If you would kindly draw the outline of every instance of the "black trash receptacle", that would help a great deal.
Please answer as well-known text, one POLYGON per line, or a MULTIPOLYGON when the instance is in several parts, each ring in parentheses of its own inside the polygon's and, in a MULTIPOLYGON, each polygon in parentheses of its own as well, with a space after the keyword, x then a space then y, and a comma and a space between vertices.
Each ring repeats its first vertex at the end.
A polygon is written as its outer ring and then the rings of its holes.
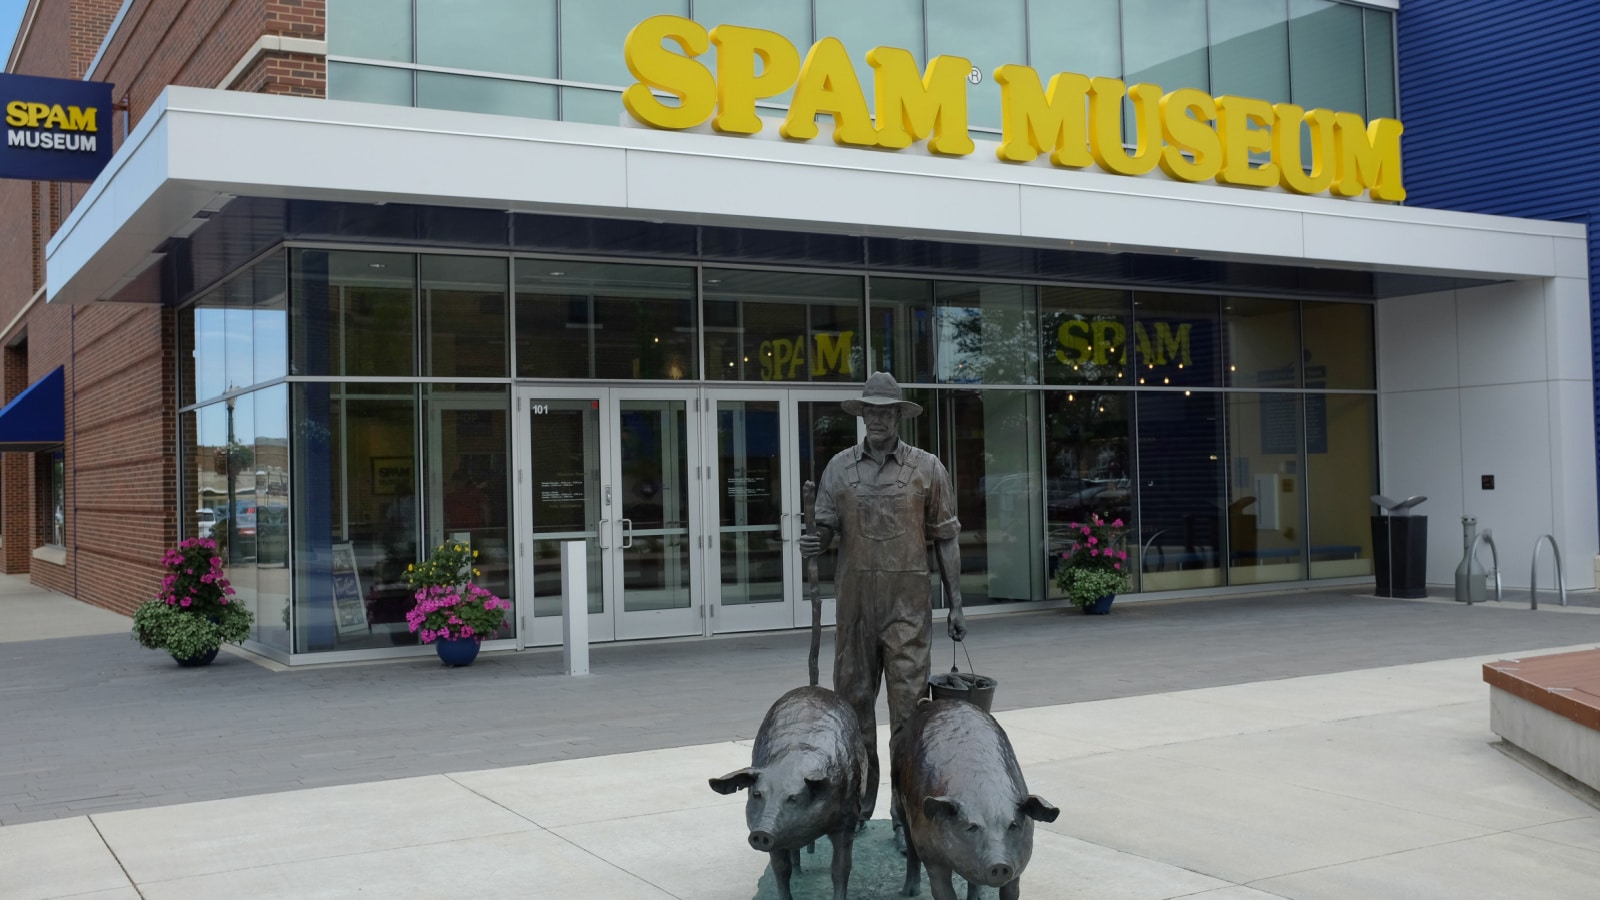
POLYGON ((1426 597, 1425 578, 1427 547, 1427 517, 1420 515, 1403 516, 1379 515, 1371 519, 1378 596, 1415 599, 1426 597))

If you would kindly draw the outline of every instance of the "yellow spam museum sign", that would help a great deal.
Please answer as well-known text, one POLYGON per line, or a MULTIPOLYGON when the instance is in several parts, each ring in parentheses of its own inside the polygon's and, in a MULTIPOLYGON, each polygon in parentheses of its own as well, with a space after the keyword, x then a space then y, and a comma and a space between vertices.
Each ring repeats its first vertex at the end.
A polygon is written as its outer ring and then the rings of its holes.
MULTIPOLYGON (((1366 123, 1359 115, 1180 88, 1165 92, 1157 85, 1067 73, 1054 74, 1046 83, 1027 65, 1003 65, 992 73, 1001 93, 1002 133, 996 153, 1003 162, 1026 163, 1045 155, 1055 167, 1101 169, 1112 174, 1140 176, 1158 169, 1173 180, 1257 187, 1278 187, 1296 193, 1402 201, 1400 121, 1383 117, 1366 123), (1131 103, 1136 143, 1131 152, 1123 143, 1124 98, 1131 103), (1302 138, 1308 136, 1309 158, 1303 158, 1302 138)), ((625 61, 637 82, 624 91, 623 105, 637 121, 656 128, 682 130, 710 123, 717 132, 747 136, 763 129, 755 102, 794 90, 789 110, 778 130, 783 138, 804 142, 818 136, 817 116, 833 117, 833 140, 840 145, 898 150, 920 141, 934 154, 963 157, 976 150, 968 129, 967 94, 972 66, 967 58, 935 56, 923 70, 908 50, 878 46, 865 55, 875 84, 871 108, 854 65, 840 40, 827 36, 813 45, 802 60, 796 46, 774 31, 723 24, 710 29, 684 17, 661 15, 637 24, 625 39, 625 61), (714 69, 697 60, 714 45, 717 49, 714 69)))

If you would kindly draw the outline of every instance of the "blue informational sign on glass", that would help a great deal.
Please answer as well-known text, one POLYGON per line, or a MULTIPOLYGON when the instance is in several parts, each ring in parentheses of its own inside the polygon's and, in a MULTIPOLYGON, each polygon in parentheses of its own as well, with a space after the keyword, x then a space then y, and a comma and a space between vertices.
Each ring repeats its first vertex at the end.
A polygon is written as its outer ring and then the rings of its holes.
POLYGON ((7 74, 0 74, 0 110, 4 111, 4 140, 0 142, 0 177, 47 181, 93 181, 112 156, 112 86, 107 83, 7 74))

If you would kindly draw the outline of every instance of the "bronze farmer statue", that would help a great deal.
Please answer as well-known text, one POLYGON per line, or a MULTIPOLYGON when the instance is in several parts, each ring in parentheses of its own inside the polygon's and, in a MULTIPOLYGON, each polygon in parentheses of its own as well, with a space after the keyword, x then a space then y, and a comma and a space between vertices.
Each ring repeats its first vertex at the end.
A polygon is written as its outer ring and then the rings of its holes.
MULTIPOLYGON (((930 668, 931 609, 926 546, 931 540, 949 607, 947 630, 953 641, 963 640, 966 630, 959 582, 960 568, 955 497, 946 468, 933 455, 903 442, 898 435, 899 421, 922 413, 920 405, 905 400, 893 376, 879 371, 868 378, 860 398, 843 401, 842 408, 865 421, 866 440, 836 455, 822 472, 816 500, 817 534, 800 537, 798 546, 805 557, 820 555, 838 534, 841 544, 836 568, 837 616, 834 689, 855 710, 867 743, 870 767, 862 801, 861 821, 871 818, 881 771, 874 740, 876 699, 881 679, 887 683, 891 739, 897 735, 926 691, 930 668)), ((895 821, 896 843, 903 847, 903 822, 895 821)))

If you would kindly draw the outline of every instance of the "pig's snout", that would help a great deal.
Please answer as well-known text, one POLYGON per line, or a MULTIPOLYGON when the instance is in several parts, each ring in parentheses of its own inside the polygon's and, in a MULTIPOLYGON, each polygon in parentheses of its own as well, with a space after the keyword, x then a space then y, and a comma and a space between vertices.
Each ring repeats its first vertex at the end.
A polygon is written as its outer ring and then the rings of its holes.
POLYGON ((763 852, 770 852, 773 848, 775 840, 771 833, 763 830, 756 830, 749 833, 748 842, 753 849, 763 852))
POLYGON ((1010 883, 1016 874, 1013 866, 1003 863, 997 863, 988 867, 987 874, 987 883, 991 886, 1000 886, 1010 883))

